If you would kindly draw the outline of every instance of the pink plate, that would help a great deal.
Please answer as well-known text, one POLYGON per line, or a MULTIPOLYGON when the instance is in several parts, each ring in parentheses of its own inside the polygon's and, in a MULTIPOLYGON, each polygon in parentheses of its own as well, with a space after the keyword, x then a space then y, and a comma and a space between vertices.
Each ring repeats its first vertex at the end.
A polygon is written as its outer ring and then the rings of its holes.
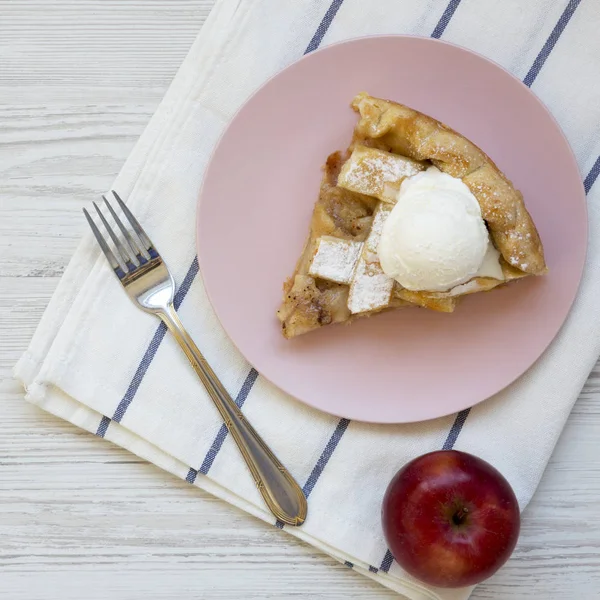
POLYGON ((198 209, 198 248, 200 264, 209 297, 224 328, 251 364, 265 377, 297 399, 329 413, 359 420, 383 423, 409 422, 442 416, 476 404, 513 382, 536 361, 560 329, 574 300, 583 269, 587 243, 587 217, 584 191, 575 159, 556 121, 528 88, 496 64, 469 51, 437 40, 402 36, 382 36, 351 40, 310 54, 278 74, 253 95, 233 119, 217 147, 207 171, 198 209), (356 118, 348 103, 358 91, 396 100, 442 120, 478 144, 522 191, 543 240, 550 274, 514 283, 502 289, 465 298, 453 315, 440 314, 417 308, 404 309, 361 320, 348 327, 331 326, 290 341, 283 339, 275 313, 281 300, 283 281, 291 274, 304 243, 321 176, 321 166, 329 152, 347 147, 356 118))

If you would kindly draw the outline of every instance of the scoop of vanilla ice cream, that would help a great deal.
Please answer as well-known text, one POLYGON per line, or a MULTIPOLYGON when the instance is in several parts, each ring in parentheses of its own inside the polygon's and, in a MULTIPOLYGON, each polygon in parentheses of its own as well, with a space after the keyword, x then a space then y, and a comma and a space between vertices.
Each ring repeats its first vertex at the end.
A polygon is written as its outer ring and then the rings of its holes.
POLYGON ((388 276, 396 280, 405 288, 412 291, 446 291, 471 279, 476 275, 484 260, 489 244, 488 232, 481 214, 479 203, 462 180, 441 172, 434 166, 425 171, 405 180, 398 193, 397 202, 384 224, 378 250, 381 267, 388 276))

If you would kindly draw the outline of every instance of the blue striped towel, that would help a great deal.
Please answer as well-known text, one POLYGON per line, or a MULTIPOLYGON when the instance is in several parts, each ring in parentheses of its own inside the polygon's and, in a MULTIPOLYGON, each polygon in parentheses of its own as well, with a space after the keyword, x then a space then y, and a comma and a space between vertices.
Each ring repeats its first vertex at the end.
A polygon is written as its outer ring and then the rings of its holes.
MULTIPOLYGON (((379 502, 385 487, 398 467, 416 455, 438 448, 462 448, 490 461, 511 480, 523 508, 529 503, 572 406, 600 352, 600 247, 599 184, 595 184, 600 168, 600 79, 600 16, 593 0, 429 0, 382 0, 368 3, 363 0, 219 0, 162 102, 115 183, 162 250, 180 285, 176 301, 182 317, 213 367, 253 423, 300 482, 309 499, 310 515, 302 529, 284 529, 356 570, 413 599, 463 600, 471 589, 444 591, 423 586, 403 573, 386 548, 379 521, 379 502), (589 198, 591 238, 588 262, 581 290, 566 325, 543 357, 516 383, 487 402, 453 416, 429 422, 400 426, 381 426, 352 422, 316 412, 287 397, 250 367, 221 329, 207 301, 195 256, 193 217, 197 195, 210 152, 229 118, 255 88, 281 68, 318 47, 350 37, 378 33, 404 33, 443 38, 484 54, 516 74, 544 100, 564 129, 574 149, 589 198)), ((155 320, 129 304, 89 235, 83 239, 56 292, 27 351, 16 367, 16 376, 26 385, 28 401, 123 447, 268 522, 273 522, 218 416, 175 343, 155 320), (113 306, 110 316, 100 308, 113 306)))

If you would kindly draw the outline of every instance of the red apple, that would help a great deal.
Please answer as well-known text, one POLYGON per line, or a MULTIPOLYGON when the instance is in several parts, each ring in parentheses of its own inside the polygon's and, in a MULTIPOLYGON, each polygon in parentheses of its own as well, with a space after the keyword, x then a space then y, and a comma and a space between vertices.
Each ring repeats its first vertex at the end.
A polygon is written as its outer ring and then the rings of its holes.
POLYGON ((464 452, 451 450, 433 452, 415 459, 404 466, 393 478, 384 497, 382 511, 383 528, 390 551, 403 569, 421 581, 438 587, 458 587, 474 585, 491 576, 507 561, 517 542, 520 526, 518 501, 509 483, 496 469, 482 459, 464 452))

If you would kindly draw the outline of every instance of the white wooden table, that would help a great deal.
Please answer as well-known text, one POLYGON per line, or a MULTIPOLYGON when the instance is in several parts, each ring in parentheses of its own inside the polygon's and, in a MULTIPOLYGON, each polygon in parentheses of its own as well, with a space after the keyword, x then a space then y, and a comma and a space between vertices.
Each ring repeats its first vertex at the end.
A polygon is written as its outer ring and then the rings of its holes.
MULTIPOLYGON (((21 388, 11 378, 11 368, 25 348, 85 226, 80 209, 108 187, 156 107, 212 5, 212 0, 0 0, 0 600, 113 600, 217 598, 391 598, 396 596, 317 552, 113 446, 37 410, 24 402, 21 388)), ((590 599, 600 597, 600 395, 598 366, 582 393, 538 491, 526 513, 518 550, 505 568, 475 591, 475 599, 590 599)))

